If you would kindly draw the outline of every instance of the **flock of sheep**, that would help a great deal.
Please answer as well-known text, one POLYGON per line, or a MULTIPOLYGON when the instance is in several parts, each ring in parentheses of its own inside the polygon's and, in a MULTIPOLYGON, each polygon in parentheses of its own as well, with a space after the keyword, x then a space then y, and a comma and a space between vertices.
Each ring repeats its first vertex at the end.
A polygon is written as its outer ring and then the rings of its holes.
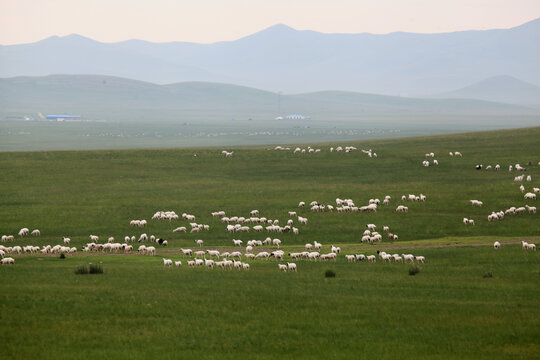
MULTIPOLYGON (((285 261, 285 252, 279 249, 282 244, 282 239, 267 237, 263 240, 248 240, 244 251, 229 251, 180 249, 182 256, 193 256, 186 264, 190 267, 197 267, 250 270, 250 265, 247 261, 275 258, 280 261, 285 261), (274 246, 278 250, 270 251, 260 251, 254 254, 254 248, 264 246, 274 246)), ((295 211, 287 211, 289 218, 284 226, 280 226, 280 220, 260 216, 259 210, 251 210, 248 216, 235 215, 229 217, 224 210, 211 212, 212 217, 220 220, 227 233, 246 233, 250 232, 287 233, 298 235, 301 227, 308 224, 308 218, 300 215, 295 211)), ((114 237, 108 237, 106 243, 100 244, 98 235, 90 235, 90 241, 80 249, 84 252, 114 253, 135 254, 133 242, 150 242, 156 245, 168 246, 167 240, 143 233, 138 238, 133 235, 124 237, 124 243, 116 242, 114 237)), ((77 252, 77 247, 69 247, 71 239, 67 237, 62 237, 63 245, 27 246, 0 246, 1 264, 14 264, 15 260, 4 255, 15 254, 72 254, 77 252)), ((376 212, 380 205, 390 205, 391 197, 387 194, 382 202, 377 198, 369 199, 368 204, 357 206, 352 199, 335 199, 336 206, 313 201, 308 204, 311 212, 376 212)), ((331 252, 322 253, 322 244, 315 241, 304 245, 305 251, 287 253, 288 258, 295 261, 302 260, 314 261, 321 260, 336 260, 342 249, 331 244, 331 252)), ((210 225, 197 223, 195 215, 184 213, 180 216, 173 211, 156 211, 151 220, 188 221, 191 233, 210 230, 210 225)), ((493 211, 488 217, 489 222, 500 220, 506 215, 529 213, 536 213, 536 207, 526 205, 522 207, 511 207, 505 210, 493 211)), ((384 262, 425 262, 425 257, 408 254, 389 254, 378 250, 378 258, 384 262)), ((376 231, 376 224, 367 224, 360 242, 373 244, 382 242, 384 236, 376 231)), ((377 259, 376 255, 350 254, 345 256, 347 262, 365 261, 374 263, 377 259)), ((156 256, 157 246, 142 244, 135 250, 138 255, 156 256)), ((401 202, 424 202, 428 198, 423 194, 408 194, 401 197, 401 202)), ((279 271, 297 271, 297 266, 295 262, 278 263, 279 271)), ((22 228, 18 233, 19 238, 31 235, 36 237, 42 234, 37 228, 31 232, 28 228, 22 228)), ((130 227, 144 228, 148 226, 147 219, 130 220, 130 227)), ((382 228, 388 239, 394 242, 400 238, 393 232, 385 224, 382 228)), ((350 146, 330 148, 330 152, 347 152, 357 151, 356 147, 350 146)), ((162 258, 165 267, 182 266, 182 261, 162 258)), ((317 153, 322 150, 309 147, 307 149, 295 148, 292 153, 317 153)), ((536 200, 536 193, 540 192, 539 188, 533 187, 532 192, 528 192, 523 196, 527 200, 536 200)), ((519 175, 514 178, 514 182, 532 181, 532 176, 519 175)), ((508 166, 509 172, 527 170, 519 164, 508 166)), ((2 242, 13 242, 16 238, 12 235, 2 235, 2 242)), ((180 226, 171 231, 175 232, 188 233, 188 226, 180 226)), ((233 247, 243 247, 244 240, 232 239, 233 247)), ((408 213, 408 207, 399 204, 394 211, 408 213)), ((431 158, 434 165, 439 165, 438 160, 434 159, 435 153, 425 153, 426 158, 431 158)), ((536 245, 523 242, 523 249, 536 250, 536 245)), ((483 201, 474 199, 469 201, 473 206, 482 207, 483 201)), ((474 219, 462 218, 465 225, 475 225, 474 219)), ((371 157, 378 156, 370 149, 361 151, 371 157)), ((449 152, 450 156, 463 157, 460 151, 449 152)), ((223 150, 222 154, 231 158, 234 153, 223 150)), ((306 202, 302 201, 297 204, 300 209, 306 207, 306 202)), ((204 245, 204 240, 194 240, 199 247, 204 245)), ((292 150, 277 145, 274 150, 292 150)), ((423 166, 430 166, 429 160, 423 160, 423 166)), ((495 241, 494 248, 499 249, 502 245, 495 241)), ((520 184, 520 191, 525 193, 525 187, 520 184)), ((476 169, 482 170, 484 165, 476 165, 476 169)), ((497 164, 493 169, 500 170, 501 166, 497 164)), ((491 164, 484 168, 491 171, 491 164)))

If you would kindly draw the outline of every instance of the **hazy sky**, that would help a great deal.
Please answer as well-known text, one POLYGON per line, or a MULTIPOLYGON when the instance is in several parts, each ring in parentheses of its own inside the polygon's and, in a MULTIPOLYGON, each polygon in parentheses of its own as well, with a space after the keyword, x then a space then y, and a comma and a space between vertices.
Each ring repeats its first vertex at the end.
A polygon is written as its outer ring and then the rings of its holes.
POLYGON ((104 42, 113 42, 136 38, 155 42, 184 41, 207 43, 225 40, 234 40, 281 22, 299 30, 309 29, 327 33, 384 33, 399 31, 429 33, 476 29, 509 28, 540 17, 540 0, 191 0, 0 0, 0 45, 32 42, 54 35, 66 35, 75 33, 104 42))

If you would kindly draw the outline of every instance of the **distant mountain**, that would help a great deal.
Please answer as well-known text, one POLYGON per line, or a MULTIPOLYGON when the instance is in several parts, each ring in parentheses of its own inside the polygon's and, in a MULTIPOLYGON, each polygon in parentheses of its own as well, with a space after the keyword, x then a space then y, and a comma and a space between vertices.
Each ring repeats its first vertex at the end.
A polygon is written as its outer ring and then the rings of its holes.
POLYGON ((450 99, 418 99, 337 91, 330 91, 292 95, 286 95, 235 85, 201 82, 189 82, 161 85, 129 79, 99 75, 54 75, 42 77, 20 77, 0 79, 0 112, 2 116, 43 113, 54 114, 62 113, 79 114, 89 119, 103 119, 119 121, 158 121, 162 120, 173 121, 203 119, 221 120, 257 118, 270 120, 279 115, 299 113, 323 120, 345 119, 356 120, 379 116, 452 115, 533 114, 538 112, 522 107, 476 100, 450 99))
POLYGON ((461 98, 476 99, 514 104, 535 105, 540 106, 540 87, 534 85, 530 83, 522 81, 511 76, 495 76, 454 91, 443 93, 438 96, 440 98, 461 98))
POLYGON ((284 25, 277 25, 238 40, 205 44, 180 42, 160 43, 132 40, 116 43, 102 43, 77 35, 48 38, 32 44, 0 46, 0 77, 27 76, 40 76, 54 74, 100 74, 129 78, 161 84, 191 81, 231 83, 278 92, 293 93, 317 91, 332 89, 348 91, 408 96, 447 92, 499 74, 506 74, 540 85, 540 18, 520 26, 505 30, 466 31, 436 34, 418 34, 397 32, 384 35, 362 34, 325 34, 313 31, 299 31, 284 25))

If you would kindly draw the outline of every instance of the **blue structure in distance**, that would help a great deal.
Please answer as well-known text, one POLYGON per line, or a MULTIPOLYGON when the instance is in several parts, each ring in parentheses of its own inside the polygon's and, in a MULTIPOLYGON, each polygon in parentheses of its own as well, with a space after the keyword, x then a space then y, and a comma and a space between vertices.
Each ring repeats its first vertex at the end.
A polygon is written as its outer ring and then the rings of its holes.
POLYGON ((78 119, 82 117, 79 115, 46 115, 46 119, 78 119))

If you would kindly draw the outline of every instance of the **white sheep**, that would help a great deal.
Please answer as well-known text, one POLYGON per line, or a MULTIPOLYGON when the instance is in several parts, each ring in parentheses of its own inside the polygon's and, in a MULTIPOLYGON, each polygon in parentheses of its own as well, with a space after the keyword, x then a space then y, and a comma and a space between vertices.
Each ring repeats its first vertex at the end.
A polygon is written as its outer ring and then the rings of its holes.
POLYGON ((281 271, 286 272, 287 270, 287 265, 283 264, 278 264, 278 269, 281 271))
POLYGON ((496 250, 500 249, 501 245, 500 243, 501 242, 495 241, 493 245, 495 250, 496 250))
POLYGON ((296 263, 288 263, 287 261, 287 264, 288 270, 293 271, 295 271, 296 273, 297 269, 296 263))
POLYGON ((154 256, 156 250, 154 246, 148 246, 150 247, 146 247, 146 254, 150 256, 154 256))
POLYGON ((11 264, 15 264, 15 260, 13 258, 9 257, 5 257, 0 260, 0 264, 3 265, 11 264))
POLYGON ((264 258, 268 259, 270 257, 270 253, 263 251, 264 252, 259 252, 256 256, 255 254, 255 258, 264 258))
POLYGON ((532 213, 536 213, 536 207, 533 206, 533 207, 526 205, 525 206, 526 208, 530 214, 532 213))
POLYGON ((32 236, 40 236, 41 234, 39 229, 34 229, 31 233, 32 236))
POLYGON ((198 246, 202 246, 204 242, 202 239, 198 239, 196 240, 195 241, 195 242, 198 246))
POLYGON ((529 192, 524 195, 524 199, 532 199, 536 200, 536 194, 534 193, 529 192))
POLYGON ((71 239, 68 237, 63 237, 63 240, 64 244, 70 244, 71 239))
POLYGON ((220 252, 216 250, 209 250, 205 251, 207 252, 209 256, 215 257, 219 258, 220 256, 220 252))
POLYGON ((173 264, 172 260, 170 259, 168 259, 162 258, 164 265, 165 266, 171 267, 173 264))
POLYGON ((348 262, 352 262, 356 261, 356 259, 355 255, 345 255, 346 258, 348 262))
POLYGON ((243 241, 242 240, 238 240, 234 239, 232 240, 235 247, 236 246, 242 246, 243 241))
POLYGON ((279 248, 281 243, 281 240, 276 238, 277 239, 273 239, 272 242, 272 243, 275 247, 276 245, 278 249, 279 248))
POLYGON ((204 263, 207 268, 213 268, 215 264, 214 260, 208 259, 204 259, 204 263))
POLYGON ((410 254, 402 254, 402 256, 404 260, 404 262, 410 261, 408 262, 414 262, 414 255, 410 254))
POLYGON ((425 257, 423 256, 415 256, 416 261, 423 263, 425 262, 425 257))

